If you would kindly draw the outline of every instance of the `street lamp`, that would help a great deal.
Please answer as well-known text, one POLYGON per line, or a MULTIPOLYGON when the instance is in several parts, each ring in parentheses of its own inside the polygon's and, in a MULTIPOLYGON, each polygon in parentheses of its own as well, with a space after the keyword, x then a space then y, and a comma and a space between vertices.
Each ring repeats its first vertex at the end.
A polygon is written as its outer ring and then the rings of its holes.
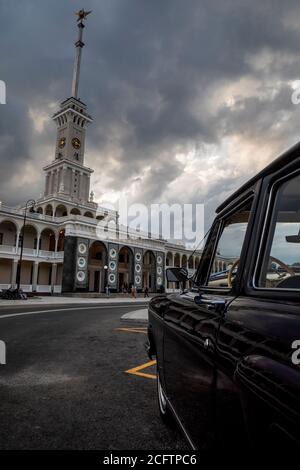
POLYGON ((21 274, 22 260, 23 256, 24 238, 25 224, 26 226, 27 211, 29 207, 29 209, 30 213, 35 212, 34 207, 36 203, 35 200, 31 199, 26 202, 24 214, 23 225, 21 231, 21 246, 19 262, 19 268, 17 272, 17 289, 19 292, 20 286, 21 274))
POLYGON ((104 265, 105 279, 105 287, 107 298, 109 295, 109 289, 107 279, 107 274, 108 266, 106 265, 104 265))

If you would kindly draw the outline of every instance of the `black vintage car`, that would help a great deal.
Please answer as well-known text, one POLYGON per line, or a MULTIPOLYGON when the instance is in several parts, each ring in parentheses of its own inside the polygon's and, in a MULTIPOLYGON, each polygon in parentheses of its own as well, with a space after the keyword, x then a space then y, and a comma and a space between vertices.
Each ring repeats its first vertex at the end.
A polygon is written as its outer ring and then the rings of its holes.
MULTIPOLYGON (((199 449, 224 446, 234 448, 271 446, 275 449, 298 446, 300 441, 300 191, 300 144, 297 144, 238 190, 217 209, 217 215, 207 237, 198 269, 193 278, 193 288, 176 293, 158 295, 150 301, 147 350, 150 357, 156 356, 158 378, 157 385, 159 411, 166 423, 178 422, 192 448, 199 449), (229 269, 219 276, 212 272, 216 255, 233 260, 229 269)), ((184 285, 189 275, 183 268, 168 268, 167 279, 184 285)))

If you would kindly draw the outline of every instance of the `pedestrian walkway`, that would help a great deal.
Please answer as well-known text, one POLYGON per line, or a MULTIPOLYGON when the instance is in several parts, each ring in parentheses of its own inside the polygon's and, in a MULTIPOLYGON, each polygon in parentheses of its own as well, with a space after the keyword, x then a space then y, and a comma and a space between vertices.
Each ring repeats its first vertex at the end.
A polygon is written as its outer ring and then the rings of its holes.
POLYGON ((32 297, 25 300, 4 300, 0 299, 0 310, 2 306, 16 306, 25 305, 23 306, 32 305, 41 305, 45 306, 71 304, 113 304, 127 304, 131 305, 142 304, 148 303, 150 299, 141 297, 134 299, 130 297, 112 297, 90 298, 75 297, 59 296, 45 296, 41 297, 32 297))

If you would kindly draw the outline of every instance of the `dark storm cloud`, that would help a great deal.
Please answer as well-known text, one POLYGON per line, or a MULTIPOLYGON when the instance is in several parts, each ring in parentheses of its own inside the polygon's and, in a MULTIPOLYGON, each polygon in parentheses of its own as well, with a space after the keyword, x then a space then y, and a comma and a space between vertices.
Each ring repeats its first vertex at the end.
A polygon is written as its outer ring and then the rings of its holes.
MULTIPOLYGON (((300 62, 298 55, 300 36, 295 24, 300 16, 298 2, 221 0, 150 0, 92 0, 85 3, 85 8, 94 10, 87 20, 79 96, 87 103, 95 121, 88 131, 86 163, 95 168, 96 195, 100 196, 98 187, 120 191, 140 182, 140 188, 135 198, 147 202, 175 196, 165 194, 166 188, 179 178, 186 165, 174 155, 188 153, 193 145, 200 150, 202 145, 221 147, 224 138, 237 135, 259 143, 263 137, 276 141, 275 149, 284 148, 297 139, 299 111, 290 101, 291 90, 289 81, 297 79, 300 74, 300 62), (214 108, 211 96, 231 83, 236 83, 245 77, 260 81, 261 87, 251 94, 237 97, 233 106, 224 103, 214 108), (275 78, 278 82, 274 93, 265 94, 265 88, 274 86, 275 78), (273 129, 274 121, 282 122, 280 129, 273 129), (259 60, 259 55, 265 53, 269 61, 259 60)), ((0 148, 0 198, 14 204, 18 196, 30 196, 41 190, 43 179, 33 172, 31 186, 11 187, 17 184, 15 176, 19 171, 21 182, 22 166, 30 161, 42 167, 54 154, 55 129, 49 120, 39 132, 28 112, 55 112, 48 104, 70 96, 74 49, 73 44, 77 35, 73 14, 80 5, 73 1, 48 0, 19 2, 12 0, 0 4, 1 23, 1 78, 7 82, 8 104, 1 107, 0 148)), ((181 193, 189 189, 188 200, 207 203, 210 212, 219 199, 247 177, 249 172, 241 168, 232 177, 226 173, 226 156, 218 155, 218 165, 224 174, 212 173, 205 192, 195 179, 193 188, 180 187, 181 193)), ((207 155, 199 151, 194 166, 194 174, 208 166, 207 155)))

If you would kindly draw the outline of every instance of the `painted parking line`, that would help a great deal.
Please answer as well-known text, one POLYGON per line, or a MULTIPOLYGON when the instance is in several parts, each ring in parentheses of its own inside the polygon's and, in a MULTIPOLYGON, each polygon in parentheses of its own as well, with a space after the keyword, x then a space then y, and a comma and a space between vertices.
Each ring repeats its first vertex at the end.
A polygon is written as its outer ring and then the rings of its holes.
POLYGON ((139 376, 150 379, 152 379, 156 380, 157 376, 156 374, 152 374, 141 372, 141 371, 146 369, 156 364, 156 360, 153 360, 138 366, 134 368, 130 369, 124 372, 126 373, 139 376))
POLYGON ((132 328, 123 328, 119 327, 121 328, 117 328, 114 330, 119 331, 129 332, 140 333, 147 334, 147 328, 142 328, 138 327, 132 328))

